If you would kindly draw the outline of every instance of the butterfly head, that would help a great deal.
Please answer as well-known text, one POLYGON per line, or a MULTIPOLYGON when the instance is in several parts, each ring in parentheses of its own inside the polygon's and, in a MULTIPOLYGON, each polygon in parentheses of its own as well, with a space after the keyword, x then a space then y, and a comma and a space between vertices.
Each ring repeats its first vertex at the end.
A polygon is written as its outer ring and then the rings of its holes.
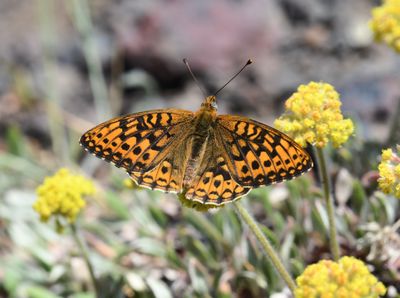
POLYGON ((215 95, 210 95, 212 96, 207 96, 201 106, 204 109, 212 110, 216 111, 217 110, 217 106, 216 97, 215 95))

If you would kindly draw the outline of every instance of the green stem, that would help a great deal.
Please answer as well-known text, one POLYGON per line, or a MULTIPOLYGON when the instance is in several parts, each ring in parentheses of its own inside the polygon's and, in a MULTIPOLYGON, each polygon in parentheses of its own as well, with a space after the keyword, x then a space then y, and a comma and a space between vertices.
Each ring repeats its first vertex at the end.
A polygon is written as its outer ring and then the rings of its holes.
POLYGON ((94 291, 95 289, 95 294, 97 298, 100 298, 100 292, 97 281, 95 275, 93 267, 90 261, 88 253, 86 249, 85 245, 78 234, 77 228, 74 222, 70 224, 71 228, 73 237, 75 241, 78 246, 82 256, 85 262, 89 272, 93 285, 94 291))
POLYGON ((265 252, 274 266, 277 271, 290 289, 292 293, 294 293, 296 286, 294 281, 284 266, 278 255, 273 248, 271 244, 259 227, 254 219, 239 201, 233 203, 233 204, 243 220, 247 224, 254 234, 262 246, 265 252))
POLYGON ((340 250, 339 245, 337 239, 337 234, 335 220, 334 207, 333 198, 330 194, 329 179, 325 160, 324 155, 322 148, 316 148, 318 163, 319 164, 320 176, 322 180, 322 184, 324 193, 324 197, 326 205, 328 215, 329 225, 329 234, 331 250, 334 260, 338 262, 340 255, 340 250))
POLYGON ((62 118, 63 120, 62 113, 60 106, 61 97, 57 85, 56 79, 59 74, 57 73, 56 66, 55 50, 58 44, 56 28, 55 11, 55 2, 50 0, 38 0, 37 2, 40 30, 41 44, 43 51, 42 59, 44 80, 46 83, 45 94, 44 98, 46 102, 46 112, 48 121, 48 125, 51 137, 53 153, 60 157, 64 163, 69 161, 68 153, 65 144, 65 133, 62 118))
POLYGON ((69 3, 71 3, 74 20, 75 25, 82 39, 83 52, 86 60, 89 72, 89 79, 94 98, 97 115, 101 119, 108 117, 111 110, 108 100, 108 93, 104 76, 102 70, 101 63, 101 59, 97 49, 93 35, 93 29, 88 0, 74 0, 69 3))
POLYGON ((386 146, 384 147, 392 147, 395 143, 396 145, 397 141, 400 137, 400 102, 397 103, 397 108, 393 117, 392 116, 392 120, 393 118, 389 133, 389 136, 386 142, 386 146))

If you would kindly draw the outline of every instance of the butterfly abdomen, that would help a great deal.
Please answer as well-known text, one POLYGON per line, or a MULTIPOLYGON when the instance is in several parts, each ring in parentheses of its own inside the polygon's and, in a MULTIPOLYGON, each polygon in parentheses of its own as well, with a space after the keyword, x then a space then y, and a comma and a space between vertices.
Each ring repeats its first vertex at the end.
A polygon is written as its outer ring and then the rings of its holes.
POLYGON ((212 128, 216 118, 216 113, 207 109, 201 109, 195 116, 193 130, 189 139, 188 145, 188 155, 186 159, 184 175, 183 184, 184 187, 189 186, 199 170, 199 166, 203 158, 206 151, 207 141, 208 141, 213 128, 212 128))

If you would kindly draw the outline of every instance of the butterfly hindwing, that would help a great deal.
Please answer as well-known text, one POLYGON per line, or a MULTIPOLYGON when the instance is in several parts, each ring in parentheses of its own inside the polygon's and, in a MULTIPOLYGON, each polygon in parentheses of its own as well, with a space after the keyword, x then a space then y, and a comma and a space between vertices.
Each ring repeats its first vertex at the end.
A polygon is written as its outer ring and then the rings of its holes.
POLYGON ((257 187, 263 185, 267 185, 285 180, 291 179, 304 173, 312 167, 312 161, 308 153, 290 138, 281 132, 269 126, 247 118, 238 116, 220 115, 217 119, 215 128, 217 137, 217 145, 223 149, 223 154, 230 172, 236 182, 245 187, 257 187))
POLYGON ((176 193, 180 191, 182 180, 182 175, 180 175, 178 170, 171 161, 166 159, 159 163, 155 168, 148 172, 130 172, 129 174, 134 181, 139 185, 147 188, 159 190, 167 192, 174 192, 176 193))
POLYGON ((216 147, 215 134, 209 138, 210 140, 207 145, 205 154, 195 177, 192 181, 190 186, 187 190, 185 196, 189 199, 205 204, 220 205, 234 200, 244 195, 250 191, 250 188, 243 187, 234 181, 231 176, 230 172, 223 156, 222 156, 220 148, 216 147))
POLYGON ((140 172, 149 171, 163 161, 171 148, 171 144, 185 132, 185 126, 189 125, 193 119, 193 113, 189 111, 171 109, 143 112, 115 118, 103 123, 88 131, 82 136, 80 142, 88 151, 101 158, 114 163, 117 167, 123 167, 129 172, 140 172))

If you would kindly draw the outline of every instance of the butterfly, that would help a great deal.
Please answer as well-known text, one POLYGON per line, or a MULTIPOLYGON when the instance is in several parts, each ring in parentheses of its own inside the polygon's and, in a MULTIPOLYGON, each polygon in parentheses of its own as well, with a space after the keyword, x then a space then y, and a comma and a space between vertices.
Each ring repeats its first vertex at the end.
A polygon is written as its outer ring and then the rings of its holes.
POLYGON ((269 126, 242 116, 224 115, 217 115, 217 99, 215 95, 207 96, 197 112, 178 109, 164 109, 141 112, 118 117, 100 124, 83 134, 79 142, 87 151, 104 160, 111 162, 116 166, 124 168, 137 185, 166 192, 181 193, 188 199, 204 204, 216 206, 231 202, 248 193, 251 189, 291 179, 302 174, 312 168, 313 164, 311 157, 305 150, 287 135, 269 126))

